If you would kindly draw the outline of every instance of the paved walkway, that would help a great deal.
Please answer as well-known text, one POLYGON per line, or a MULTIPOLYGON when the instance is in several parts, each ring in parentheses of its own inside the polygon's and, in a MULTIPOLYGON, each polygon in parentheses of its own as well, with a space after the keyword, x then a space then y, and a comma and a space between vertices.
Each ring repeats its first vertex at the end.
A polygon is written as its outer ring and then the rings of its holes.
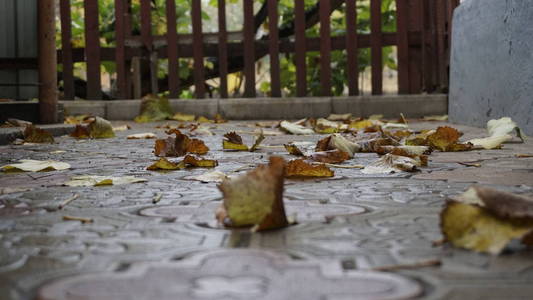
MULTIPOLYGON (((60 160, 72 164, 71 170, 42 173, 0 174, 0 188, 19 188, 28 190, 0 196, 0 299, 74 299, 135 299, 402 299, 416 297, 427 299, 531 299, 533 291, 533 252, 526 250, 494 257, 432 244, 442 238, 439 227, 439 214, 445 198, 462 192, 473 183, 480 183, 507 191, 533 196, 533 158, 516 158, 514 154, 533 154, 533 143, 530 139, 526 144, 506 144, 503 150, 476 151, 460 153, 433 153, 428 167, 419 172, 369 176, 356 169, 335 169, 335 178, 303 181, 286 180, 285 201, 289 214, 296 214, 300 224, 281 230, 254 234, 244 230, 213 229, 214 210, 220 203, 221 195, 215 184, 192 181, 184 177, 205 173, 205 168, 161 173, 144 169, 155 159, 152 153, 154 140, 126 140, 125 135, 150 131, 164 137, 163 129, 155 129, 155 124, 142 125, 129 123, 134 129, 117 133, 117 138, 94 141, 78 141, 68 137, 59 137, 54 145, 0 146, 0 165, 27 158, 60 160), (128 185, 97 187, 68 187, 60 185, 74 175, 131 175, 146 178, 148 182, 128 185), (94 223, 62 220, 65 215, 94 219, 94 223), (80 196, 60 211, 57 205, 76 194, 80 196), (397 265, 429 264, 425 267, 394 269, 397 265), (477 162, 482 167, 468 167, 457 162, 477 162), (157 205, 151 202, 157 195, 163 195, 157 205), (384 267, 386 272, 375 271, 384 267)), ((256 152, 221 152, 221 135, 229 130, 253 131, 252 122, 232 122, 213 129, 215 136, 200 136, 211 150, 207 156, 219 160, 218 170, 226 173, 243 172, 274 154, 289 157, 283 148, 268 147, 256 152)), ((279 145, 291 141, 316 142, 321 136, 282 136, 267 136, 264 145, 279 145)), ((367 164, 377 158, 376 153, 359 154, 347 164, 367 164)), ((465 132, 465 139, 484 136, 484 129, 453 126, 465 132)), ((414 128, 436 128, 441 122, 412 124, 414 128)), ((253 136, 243 134, 244 141, 250 144, 253 136)))

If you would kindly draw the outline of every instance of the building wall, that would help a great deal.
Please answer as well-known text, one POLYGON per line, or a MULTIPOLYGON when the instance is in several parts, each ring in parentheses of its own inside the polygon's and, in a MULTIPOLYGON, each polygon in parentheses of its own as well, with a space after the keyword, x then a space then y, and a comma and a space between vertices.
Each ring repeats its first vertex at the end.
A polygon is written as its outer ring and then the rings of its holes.
POLYGON ((531 0, 465 0, 455 11, 453 22, 453 31, 450 76, 449 117, 453 122, 484 127, 488 120, 507 116, 512 118, 529 135, 533 135, 533 4, 531 0))
MULTIPOLYGON (((37 57, 37 0, 0 0, 0 57, 5 58, 30 57, 37 57)), ((38 81, 38 75, 37 70, 0 70, 0 84, 36 84, 38 81)), ((0 98, 24 99, 35 98, 38 94, 38 90, 36 86, 32 87, 26 86, 0 86, 0 98)))

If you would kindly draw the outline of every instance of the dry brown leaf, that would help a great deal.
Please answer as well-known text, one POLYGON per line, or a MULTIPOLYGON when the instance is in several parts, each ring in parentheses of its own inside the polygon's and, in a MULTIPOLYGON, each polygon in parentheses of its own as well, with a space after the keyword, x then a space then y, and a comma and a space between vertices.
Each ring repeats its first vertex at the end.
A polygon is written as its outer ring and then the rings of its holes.
POLYGON ((223 145, 223 149, 230 150, 243 151, 247 151, 249 150, 248 146, 244 145, 242 139, 242 137, 234 132, 230 132, 225 134, 224 133, 223 145))
POLYGON ((447 200, 446 205, 441 214, 441 230, 446 240, 455 246, 479 252, 484 252, 496 255, 501 253, 513 240, 521 240, 525 245, 533 246, 531 238, 533 230, 533 199, 488 188, 473 186, 461 195, 447 200))
POLYGON ((289 154, 297 156, 304 156, 303 152, 294 144, 285 144, 283 145, 289 154))
POLYGON ((318 141, 316 147, 315 146, 315 151, 319 152, 320 151, 324 151, 331 150, 329 146, 330 144, 331 136, 329 136, 327 137, 322 139, 318 141))
POLYGON ((448 126, 445 126, 437 128, 436 132, 428 136, 427 141, 429 146, 435 149, 442 151, 449 152, 466 151, 471 150, 473 145, 469 143, 463 144, 459 143, 459 139, 463 134, 456 129, 448 126))
POLYGON ((75 129, 74 130, 70 135, 72 137, 79 139, 85 139, 90 137, 90 134, 87 127, 83 125, 76 125, 75 129))
POLYGON ((204 159, 191 155, 186 155, 183 160, 187 167, 194 167, 209 168, 216 167, 219 163, 215 160, 208 159, 204 159))
POLYGON ((533 154, 515 154, 515 157, 520 158, 529 158, 533 157, 533 154))
POLYGON ((257 231, 281 228, 288 226, 289 224, 285 214, 283 199, 284 169, 285 163, 283 159, 278 157, 271 157, 268 165, 262 165, 242 176, 232 179, 226 180, 217 187, 222 191, 224 198, 223 205, 217 210, 216 214, 218 221, 226 226, 233 227, 253 226, 253 230, 257 231))
POLYGON ((392 173, 400 171, 410 172, 414 172, 418 170, 417 167, 423 165, 423 163, 420 159, 416 159, 404 156, 400 156, 391 154, 386 154, 376 161, 365 167, 362 171, 362 173, 367 174, 385 174, 392 173))
POLYGON ((174 137, 169 137, 166 139, 160 139, 156 140, 155 145, 155 150, 154 152, 156 156, 164 157, 173 156, 182 156, 188 153, 190 153, 202 155, 207 153, 209 149, 204 143, 204 142, 198 139, 191 139, 185 135, 180 133, 176 133, 175 139, 174 137))
POLYGON ((265 134, 264 136, 262 129, 260 133, 254 143, 250 148, 250 152, 253 152, 257 150, 261 143, 265 138, 265 134))
POLYGON ((334 172, 323 164, 317 165, 313 165, 306 162, 302 159, 295 159, 297 160, 292 160, 287 164, 285 172, 285 176, 289 178, 318 177, 334 177, 334 172))
POLYGON ((147 170, 153 170, 151 171, 158 170, 178 170, 183 169, 185 168, 185 164, 183 161, 178 163, 172 162, 163 157, 151 165, 147 167, 147 170))
POLYGON ((179 113, 175 113, 171 118, 171 119, 182 122, 191 122, 195 120, 196 116, 192 114, 188 114, 177 112, 179 113))
POLYGON ((226 123, 228 122, 222 115, 217 113, 214 118, 214 123, 218 124, 222 123, 226 123))
POLYGON ((40 128, 36 127, 33 125, 27 125, 23 133, 24 137, 24 142, 29 143, 54 143, 54 139, 52 135, 52 134, 47 131, 40 128))
POLYGON ((89 133, 89 136, 94 139, 105 138, 111 138, 115 137, 115 132, 114 134, 113 128, 110 122, 107 120, 100 117, 94 117, 94 119, 88 124, 87 129, 89 133))
POLYGON ((350 155, 346 152, 336 149, 334 150, 324 151, 320 152, 316 152, 310 155, 309 158, 310 159, 314 161, 325 163, 336 164, 341 163, 349 159, 350 159, 350 155))

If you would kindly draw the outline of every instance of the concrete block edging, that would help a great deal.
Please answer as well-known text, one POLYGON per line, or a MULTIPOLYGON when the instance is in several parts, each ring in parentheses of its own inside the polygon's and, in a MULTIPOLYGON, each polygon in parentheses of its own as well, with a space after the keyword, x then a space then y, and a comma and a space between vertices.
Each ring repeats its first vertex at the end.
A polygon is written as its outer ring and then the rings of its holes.
MULTIPOLYGON (((174 111, 212 118, 218 113, 231 120, 240 120, 297 119, 308 117, 326 117, 332 113, 338 114, 351 113, 355 116, 366 117, 373 114, 382 114, 387 118, 398 117, 401 112, 407 117, 416 118, 429 115, 438 115, 447 114, 448 104, 447 95, 443 94, 425 95, 394 95, 372 96, 334 97, 284 98, 243 98, 186 100, 182 99, 173 99, 169 100, 174 111)), ((139 114, 141 100, 88 101, 82 100, 62 101, 65 109, 65 115, 91 114, 103 117, 109 120, 130 120, 139 114)))

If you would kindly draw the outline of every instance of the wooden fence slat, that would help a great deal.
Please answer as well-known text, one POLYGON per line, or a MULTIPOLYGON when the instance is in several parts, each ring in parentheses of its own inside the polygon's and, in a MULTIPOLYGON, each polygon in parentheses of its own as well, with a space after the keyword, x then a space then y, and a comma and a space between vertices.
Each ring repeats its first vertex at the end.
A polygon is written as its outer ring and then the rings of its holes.
POLYGON ((64 92, 63 98, 71 100, 75 98, 74 86, 73 67, 72 46, 71 41, 72 35, 71 24, 71 11, 70 0, 60 0, 61 36, 62 49, 64 54, 62 57, 62 72, 63 86, 64 92))
MULTIPOLYGON (((127 71, 126 74, 126 83, 127 89, 125 94, 127 99, 132 98, 132 88, 133 84, 132 71, 131 73, 132 67, 132 62, 130 56, 128 56, 128 52, 132 48, 126 48, 126 56, 125 67, 127 71)), ((132 0, 126 0, 126 5, 124 13, 124 27, 125 37, 129 38, 132 34, 132 13, 131 15, 132 8, 132 0)))
POLYGON ((331 36, 330 19, 331 5, 330 0, 320 0, 320 36, 321 40, 320 55, 320 72, 321 94, 323 96, 332 96, 331 85, 331 36))
POLYGON ((408 23, 409 13, 408 9, 407 2, 403 0, 397 0, 396 3, 397 37, 398 38, 397 45, 398 67, 398 90, 400 94, 405 94, 409 93, 409 58, 408 23))
POLYGON ((424 49, 425 45, 424 41, 425 37, 423 29, 423 23, 424 19, 423 12, 423 0, 407 0, 409 5, 408 31, 416 32, 420 32, 420 41, 416 44, 409 41, 409 92, 413 94, 422 92, 423 79, 424 49))
POLYGON ((85 34, 86 54, 85 52, 86 59, 87 81, 87 99, 93 100, 96 99, 101 99, 101 85, 100 62, 99 20, 98 19, 99 14, 98 7, 98 0, 84 0, 85 28, 85 34))
POLYGON ((227 79, 228 71, 228 59, 227 36, 226 13, 226 6, 225 0, 218 0, 218 27, 219 31, 218 36, 218 54, 219 66, 220 82, 219 91, 221 98, 228 98, 228 83, 227 79))
POLYGON ((435 91, 437 70, 437 66, 436 49, 435 8, 435 1, 423 1, 423 18, 424 22, 423 27, 423 37, 424 73, 424 88, 426 92, 431 93, 435 91))
POLYGON ((116 47, 115 56, 117 79, 117 97, 120 99, 126 99, 128 95, 127 94, 126 67, 125 39, 125 18, 124 14, 125 10, 125 0, 115 0, 115 27, 116 47))
POLYGON ((244 36, 244 64, 245 86, 244 97, 248 97, 252 98, 256 96, 255 83, 255 48, 254 25, 254 21, 253 0, 243 0, 244 20, 243 30, 244 36))
POLYGON ((346 10, 346 41, 347 63, 348 87, 348 92, 350 96, 357 95, 359 94, 358 78, 359 74, 358 65, 358 56, 357 33, 357 21, 356 0, 345 0, 346 10))
POLYGON ((204 47, 203 42, 201 1, 192 1, 192 8, 191 12, 192 22, 193 39, 194 65, 194 72, 195 94, 196 98, 205 98, 205 83, 204 58, 204 47))
POLYGON ((436 38, 438 71, 437 76, 438 80, 437 81, 438 85, 437 87, 439 92, 445 92, 446 87, 448 86, 448 82, 446 52, 446 27, 446 13, 447 15, 445 0, 436 0, 435 3, 436 38))
POLYGON ((169 98, 179 98, 179 67, 177 26, 176 7, 175 0, 166 0, 166 8, 167 30, 166 39, 167 37, 167 46, 168 68, 168 80, 169 98))
MULTIPOLYGON (((141 6, 141 37, 144 46, 147 52, 145 56, 149 63, 149 67, 150 89, 152 94, 158 94, 158 84, 157 71, 158 69, 157 60, 153 53, 153 43, 151 13, 151 0, 140 0, 141 6)), ((146 77, 142 76, 143 80, 146 80, 146 77)), ((141 72, 144 73, 144 69, 143 71, 141 67, 141 72)))
POLYGON ((268 12, 269 34, 269 47, 270 65, 271 87, 271 97, 281 97, 280 71, 279 54, 279 43, 278 20, 278 0, 268 0, 268 12))
POLYGON ((370 5, 371 17, 371 72, 372 76, 371 80, 372 84, 372 95, 378 95, 382 94, 382 75, 383 71, 382 62, 382 57, 381 16, 381 0, 371 0, 370 5))
POLYGON ((307 95, 306 66, 306 51, 305 22, 305 12, 304 1, 295 1, 295 55, 296 77, 296 97, 304 97, 307 95))

